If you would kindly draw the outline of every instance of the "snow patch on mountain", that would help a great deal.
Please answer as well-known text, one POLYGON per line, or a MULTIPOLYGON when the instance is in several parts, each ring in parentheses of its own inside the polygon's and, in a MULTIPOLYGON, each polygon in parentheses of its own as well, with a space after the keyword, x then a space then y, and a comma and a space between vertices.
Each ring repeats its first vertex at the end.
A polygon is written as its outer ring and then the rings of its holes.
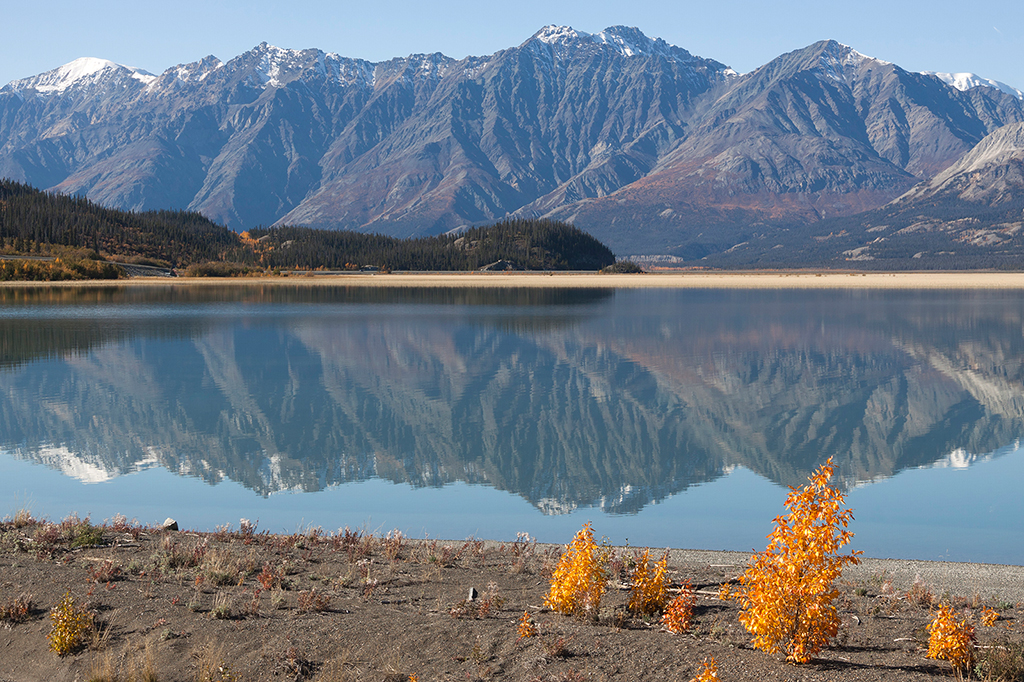
MULTIPOLYGON (((159 80, 169 76, 175 80, 185 82, 202 82, 213 73, 224 66, 220 60, 211 55, 198 62, 178 65, 170 68, 166 70, 159 80)), ((156 85, 156 81, 150 85, 150 90, 156 85)))
POLYGON ((415 67, 415 74, 417 78, 422 78, 434 80, 439 80, 447 74, 449 67, 454 63, 452 59, 440 53, 434 53, 430 54, 421 54, 411 55, 408 59, 411 66, 415 67))
POLYGON ((660 38, 652 40, 635 27, 613 26, 594 34, 579 31, 569 26, 550 25, 541 29, 527 43, 535 41, 548 45, 559 59, 568 56, 568 51, 581 45, 590 44, 610 47, 626 58, 660 56, 671 60, 686 63, 695 59, 689 52, 682 48, 670 45, 660 38))
POLYGON ((376 64, 362 60, 343 57, 335 53, 326 53, 318 49, 297 50, 277 47, 263 42, 251 51, 228 63, 233 64, 240 60, 246 60, 251 54, 255 59, 255 63, 252 67, 252 81, 262 87, 282 87, 299 78, 306 82, 328 80, 345 85, 374 86, 376 64))
POLYGON ((867 62, 876 63, 880 66, 886 66, 892 63, 860 53, 851 47, 836 41, 829 41, 821 54, 821 65, 825 76, 838 82, 851 83, 852 75, 867 62))
POLYGON ((263 85, 268 86, 279 87, 284 84, 282 77, 288 73, 301 68, 303 60, 301 51, 281 48, 263 43, 256 50, 262 53, 254 70, 255 75, 263 85))
POLYGON ((363 60, 347 58, 334 53, 329 53, 322 56, 321 63, 326 78, 342 84, 351 85, 361 85, 373 88, 375 81, 374 73, 376 65, 363 60))
MULTIPOLYGON (((384 85, 395 82, 418 82, 427 81, 436 82, 446 77, 454 66, 459 62, 441 53, 413 54, 403 58, 397 58, 371 65, 373 69, 373 86, 384 85)), ((468 70, 474 69, 481 60, 467 59, 460 63, 468 70)))
POLYGON ((1024 101, 1024 92, 1007 84, 970 73, 951 73, 926 71, 921 74, 936 77, 957 90, 966 91, 976 87, 986 87, 993 88, 1024 101))

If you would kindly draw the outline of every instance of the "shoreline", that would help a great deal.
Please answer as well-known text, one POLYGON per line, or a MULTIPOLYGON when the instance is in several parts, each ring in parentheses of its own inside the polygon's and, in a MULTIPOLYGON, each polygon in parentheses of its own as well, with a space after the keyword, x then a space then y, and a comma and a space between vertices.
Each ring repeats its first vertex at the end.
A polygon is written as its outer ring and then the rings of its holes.
MULTIPOLYGON (((703 659, 713 658, 732 682, 760 682, 767 678, 791 679, 796 667, 755 648, 743 623, 741 599, 722 598, 722 585, 733 586, 746 570, 751 553, 667 549, 659 604, 642 611, 632 603, 639 562, 659 561, 661 550, 641 555, 639 546, 603 549, 602 593, 576 617, 557 612, 549 599, 566 544, 539 543, 520 535, 515 541, 410 539, 400 533, 326 532, 315 526, 286 535, 261 531, 245 520, 210 531, 182 529, 172 520, 146 527, 120 514, 98 526, 74 514, 52 523, 23 511, 0 521, 0 560, 6 565, 0 599, 0 650, 19 653, 0 664, 0 682, 43 679, 55 682, 206 679, 411 682, 460 679, 541 682, 662 679, 669 670, 688 680, 703 659), (691 590, 683 624, 682 605, 667 607, 673 596, 691 590), (667 630, 661 614, 675 608, 675 635, 667 630)), ((904 682, 949 680, 950 664, 928 659, 928 627, 941 603, 976 627, 976 656, 971 668, 982 679, 1019 679, 1024 670, 1024 567, 867 559, 842 571, 826 607, 835 609, 834 628, 800 670, 801 679, 817 682, 888 682, 896 670, 904 682)))
POLYGON ((492 679, 531 682, 661 678, 672 669, 684 680, 697 673, 700 661, 712 657, 732 682, 759 682, 769 677, 817 681, 886 682, 897 669, 905 682, 949 680, 950 664, 928 659, 928 627, 940 602, 977 625, 976 669, 981 680, 1006 667, 1002 650, 1024 652, 1022 591, 1024 567, 871 559, 845 569, 835 584, 837 628, 811 660, 795 668, 780 657, 753 649, 736 599, 721 600, 720 589, 744 572, 749 553, 669 549, 666 601, 687 587, 694 590, 685 632, 672 634, 662 627, 659 609, 645 615, 630 607, 631 566, 640 548, 610 547, 604 593, 595 610, 579 618, 555 612, 547 602, 553 572, 566 545, 529 542, 418 540, 346 530, 327 534, 314 529, 282 535, 225 526, 213 532, 142 527, 121 517, 97 527, 74 516, 54 526, 22 515, 20 520, 0 520, 0 558, 5 562, 5 601, 0 601, 0 650, 20 652, 0 665, 0 680, 46 679, 55 681, 148 679, 155 680, 217 679, 404 682, 408 680, 492 679), (53 628, 50 612, 60 608, 75 610, 76 640, 57 656, 46 633, 53 628), (523 633, 523 622, 533 623, 533 633, 523 633))
MULTIPOLYGON (((945 593, 990 599, 994 596, 1013 602, 1024 602, 1024 565, 918 559, 880 558, 861 556, 860 564, 844 567, 839 583, 853 583, 889 581, 894 589, 903 592, 910 590, 915 583, 926 585, 938 595, 945 593)), ((653 556, 659 556, 662 551, 668 551, 670 565, 684 571, 697 571, 713 568, 737 576, 745 571, 748 559, 756 552, 746 551, 650 547, 653 556)), ((537 542, 536 547, 539 553, 560 553, 567 547, 565 543, 537 542)), ((437 542, 455 544, 472 541, 439 538, 431 540, 408 538, 410 544, 437 542)), ((485 540, 481 541, 485 549, 492 550, 512 544, 512 541, 485 540)), ((613 550, 622 553, 643 548, 618 545, 612 545, 613 550)))
POLYGON ((234 278, 139 277, 122 280, 82 280, 51 282, 24 281, 0 283, 1 288, 52 288, 163 286, 254 286, 277 285, 320 287, 510 288, 701 289, 823 289, 1024 290, 1024 272, 910 272, 876 273, 794 271, 694 272, 677 273, 607 274, 588 272, 539 272, 487 273, 472 272, 308 274, 285 276, 234 278))
MULTIPOLYGON (((946 592, 988 598, 998 594, 1000 598, 1016 602, 1024 602, 1024 566, 1009 564, 997 564, 911 559, 861 557, 861 564, 844 568, 841 580, 848 582, 869 581, 883 576, 898 590, 907 591, 916 583, 926 584, 939 593, 946 592)), ((671 564, 685 567, 708 566, 736 566, 737 573, 743 571, 752 552, 677 549, 669 549, 671 564)))

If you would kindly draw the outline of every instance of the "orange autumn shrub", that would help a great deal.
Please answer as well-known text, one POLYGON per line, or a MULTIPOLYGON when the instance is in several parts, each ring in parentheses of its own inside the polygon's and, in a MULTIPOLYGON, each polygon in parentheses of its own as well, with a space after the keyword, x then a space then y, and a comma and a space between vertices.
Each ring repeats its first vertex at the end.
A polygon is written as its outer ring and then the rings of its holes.
POLYGON ((666 630, 674 634, 679 634, 689 630, 692 620, 693 608, 696 604, 697 598, 690 584, 687 580, 683 585, 679 595, 672 600, 665 609, 662 618, 662 623, 666 630))
POLYGON ((927 658, 949 661, 955 670, 961 673, 969 671, 974 661, 974 644, 975 636, 974 629, 965 619, 958 621, 951 607, 944 605, 940 605, 938 611, 932 621, 927 627, 930 634, 927 658))
POLYGON ((526 610, 520 618, 518 628, 518 638, 520 639, 533 637, 538 635, 538 627, 536 623, 526 610))
POLYGON ((594 539, 591 524, 587 523, 577 533, 562 555, 552 577, 549 592, 544 601, 545 606, 565 614, 582 616, 587 615, 596 616, 600 607, 601 599, 605 590, 606 573, 602 556, 594 539))
POLYGON ((741 602, 740 621, 752 636, 753 646, 769 653, 784 653, 790 662, 807 662, 837 634, 840 621, 834 602, 839 594, 834 585, 846 564, 859 564, 858 552, 840 556, 839 550, 851 541, 853 533, 846 529, 853 517, 851 510, 842 508, 844 495, 828 484, 834 471, 830 459, 809 477, 809 483, 801 488, 792 488, 785 503, 789 513, 774 520, 775 526, 766 550, 753 556, 746 572, 740 578, 740 588, 728 596, 741 602))
POLYGON ((698 675, 690 680, 690 682, 716 682, 720 679, 718 675, 717 663, 713 657, 707 658, 702 662, 703 669, 698 675))
POLYGON ((667 600, 667 589, 668 585, 667 570, 668 553, 666 552, 662 559, 651 566, 650 561, 650 549, 646 548, 639 559, 631 581, 631 587, 628 608, 636 613, 647 615, 652 615, 662 610, 667 600))

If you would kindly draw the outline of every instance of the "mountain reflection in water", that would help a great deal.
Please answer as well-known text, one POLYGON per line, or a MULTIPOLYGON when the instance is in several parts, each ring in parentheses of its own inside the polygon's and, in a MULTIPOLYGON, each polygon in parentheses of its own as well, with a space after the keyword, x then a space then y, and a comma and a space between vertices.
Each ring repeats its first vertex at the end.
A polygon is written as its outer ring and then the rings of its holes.
POLYGON ((281 490, 314 491, 340 483, 379 478, 420 486, 477 483, 518 494, 546 513, 559 514, 585 505, 624 515, 741 466, 781 485, 798 485, 825 458, 834 457, 840 482, 847 487, 948 460, 961 465, 1013 443, 1021 436, 1024 411, 1024 297, 1016 292, 748 291, 714 290, 400 289, 252 286, 0 290, 0 449, 91 482, 154 466, 214 483, 227 477, 264 496, 281 490))

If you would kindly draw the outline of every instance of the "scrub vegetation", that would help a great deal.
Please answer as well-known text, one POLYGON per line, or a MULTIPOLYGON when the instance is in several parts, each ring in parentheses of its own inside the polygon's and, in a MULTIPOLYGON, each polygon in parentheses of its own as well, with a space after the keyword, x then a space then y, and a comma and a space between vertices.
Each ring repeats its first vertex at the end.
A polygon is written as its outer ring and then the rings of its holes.
POLYGON ((414 540, 396 531, 381 535, 344 528, 330 533, 316 526, 288 534, 271 534, 246 521, 211 532, 172 531, 146 526, 119 516, 101 523, 73 515, 57 523, 38 519, 23 510, 0 522, 0 650, 4 651, 2 675, 10 679, 86 680, 92 682, 179 680, 513 680, 527 682, 630 679, 731 680, 758 682, 767 678, 818 680, 937 680, 955 677, 994 681, 1024 680, 1024 609, 997 596, 962 595, 919 582, 898 588, 885 573, 851 581, 840 570, 853 562, 837 552, 849 538, 842 497, 830 489, 828 463, 791 494, 767 549, 744 564, 721 565, 671 551, 661 554, 597 541, 588 522, 566 546, 539 544, 523 532, 515 542, 414 540))

